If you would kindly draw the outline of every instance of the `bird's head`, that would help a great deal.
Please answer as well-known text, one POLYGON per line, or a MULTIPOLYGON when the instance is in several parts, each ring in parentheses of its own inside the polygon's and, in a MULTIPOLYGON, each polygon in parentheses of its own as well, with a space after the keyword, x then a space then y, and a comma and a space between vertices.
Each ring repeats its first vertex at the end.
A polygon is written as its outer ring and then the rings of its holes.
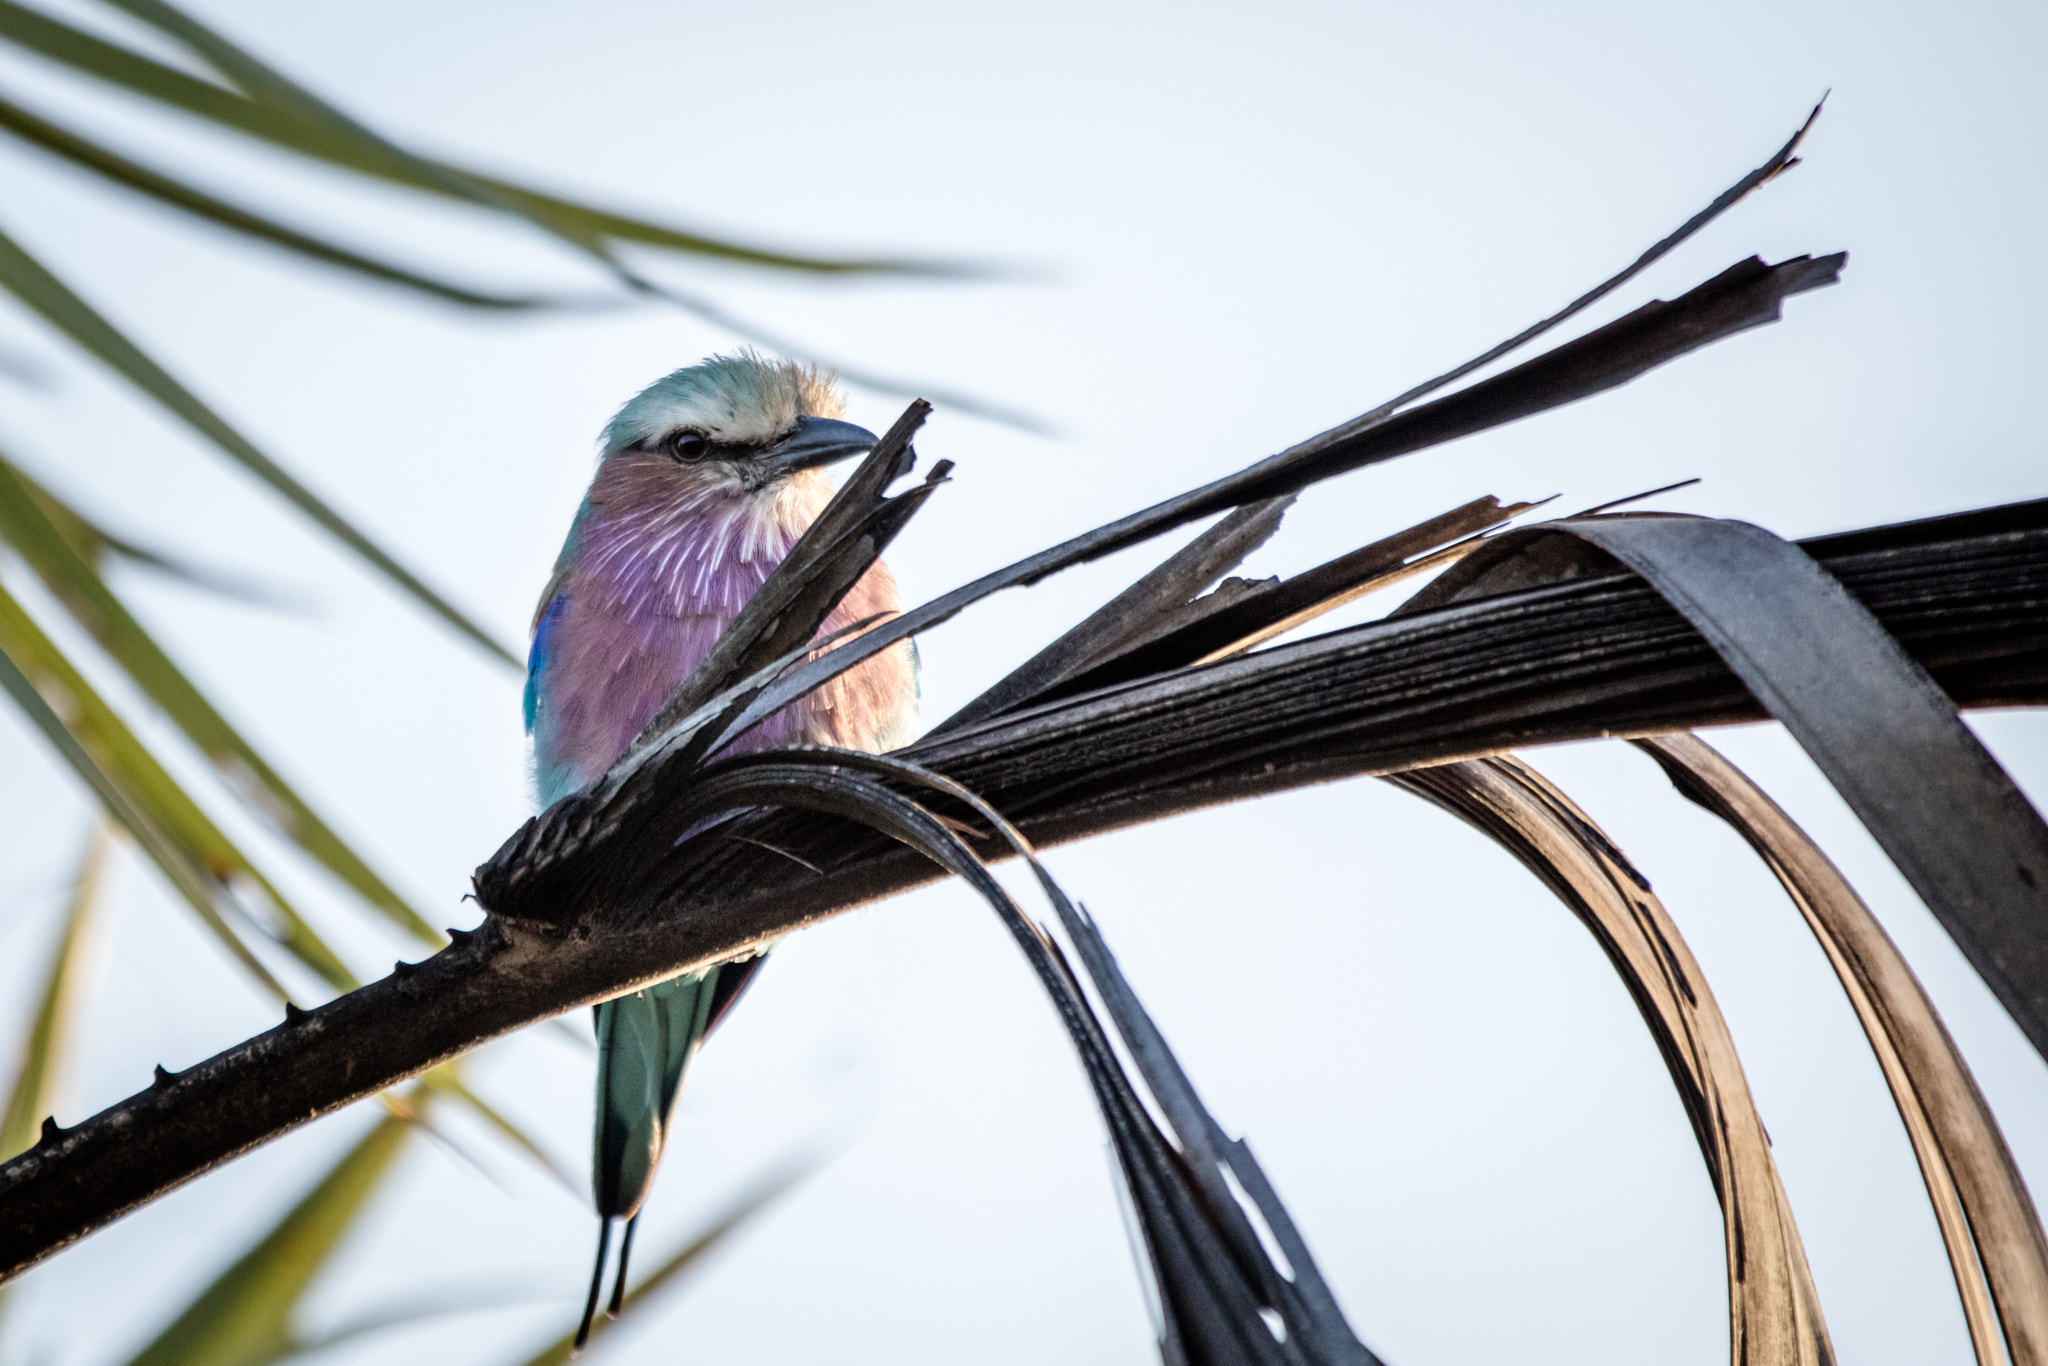
POLYGON ((774 496, 804 472, 868 453, 878 440, 870 431, 840 419, 845 403, 833 380, 813 367, 748 352, 712 358, 659 379, 625 404, 607 426, 603 439, 604 459, 630 458, 639 466, 662 460, 665 477, 701 495, 740 497, 774 496))

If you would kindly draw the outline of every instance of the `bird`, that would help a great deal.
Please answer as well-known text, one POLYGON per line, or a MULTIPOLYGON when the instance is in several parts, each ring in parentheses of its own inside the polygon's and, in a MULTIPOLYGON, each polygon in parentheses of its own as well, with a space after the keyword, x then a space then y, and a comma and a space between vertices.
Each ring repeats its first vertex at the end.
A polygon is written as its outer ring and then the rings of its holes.
MULTIPOLYGON (((603 430, 596 469, 534 616, 523 705, 540 808, 597 782, 690 674, 831 498, 824 467, 870 452, 878 438, 843 418, 845 399, 834 378, 813 366, 746 352, 715 356, 657 379, 624 404, 603 430)), ((593 1197, 601 1223, 596 1263, 575 1344, 580 1349, 591 1331, 615 1222, 626 1222, 609 1314, 621 1310, 634 1231, 667 1142, 677 1093, 703 1037, 754 978, 763 956, 688 972, 598 1005, 593 1197)), ((918 691, 915 652, 903 641, 780 710, 730 744, 726 754, 808 743, 879 752, 908 740, 918 691)), ((877 560, 825 621, 821 635, 902 610, 900 589, 887 567, 877 560)))

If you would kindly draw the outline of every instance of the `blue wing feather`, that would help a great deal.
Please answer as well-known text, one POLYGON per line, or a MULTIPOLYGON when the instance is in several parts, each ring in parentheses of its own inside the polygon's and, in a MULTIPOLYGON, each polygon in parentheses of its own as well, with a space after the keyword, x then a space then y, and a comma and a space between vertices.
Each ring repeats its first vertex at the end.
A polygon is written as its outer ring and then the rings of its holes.
POLYGON ((523 712, 525 728, 529 735, 534 731, 541 698, 541 678, 548 662, 550 635, 568 600, 566 593, 552 598, 538 616, 529 653, 526 681, 523 696, 523 712))

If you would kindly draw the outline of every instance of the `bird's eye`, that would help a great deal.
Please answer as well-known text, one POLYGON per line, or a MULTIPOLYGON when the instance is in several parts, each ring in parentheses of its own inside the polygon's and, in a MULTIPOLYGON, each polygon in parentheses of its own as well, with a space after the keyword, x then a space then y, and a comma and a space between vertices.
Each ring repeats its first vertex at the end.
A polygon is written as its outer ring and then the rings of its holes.
POLYGON ((678 461, 692 461, 702 458, 706 451, 708 443, 702 434, 687 430, 679 430, 668 437, 664 443, 666 452, 678 461))

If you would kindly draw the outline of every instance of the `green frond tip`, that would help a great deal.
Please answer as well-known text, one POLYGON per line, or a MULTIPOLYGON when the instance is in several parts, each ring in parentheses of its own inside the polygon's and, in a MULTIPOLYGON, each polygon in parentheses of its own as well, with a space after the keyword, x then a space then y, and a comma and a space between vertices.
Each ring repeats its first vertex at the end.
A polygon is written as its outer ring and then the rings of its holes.
POLYGON ((0 1126, 0 1160, 24 1151, 36 1144, 41 1118, 55 1113, 57 1096, 84 1017, 84 998, 91 994, 92 940, 96 937, 114 843, 113 825, 101 816, 91 826, 58 942, 49 967, 0 1126))
POLYGON ((229 425, 11 238, 0 232, 0 286, 87 352, 248 469, 422 604, 470 639, 511 666, 522 667, 520 659, 418 579, 229 425))

